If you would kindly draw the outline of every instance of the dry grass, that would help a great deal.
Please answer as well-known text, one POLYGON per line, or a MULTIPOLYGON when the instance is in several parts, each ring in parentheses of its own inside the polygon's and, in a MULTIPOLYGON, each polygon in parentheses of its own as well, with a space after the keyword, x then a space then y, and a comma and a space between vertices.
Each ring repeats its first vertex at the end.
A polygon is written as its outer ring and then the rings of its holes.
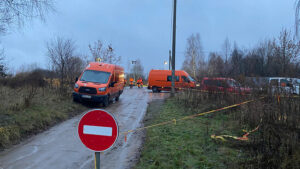
MULTIPOLYGON (((211 93, 197 92, 190 90, 179 94, 177 98, 178 102, 183 104, 187 108, 193 110, 194 113, 204 105, 210 105, 214 103, 210 109, 218 108, 248 100, 257 99, 256 101, 230 110, 233 115, 232 118, 238 123, 239 128, 251 130, 259 125, 258 131, 249 136, 250 140, 246 143, 239 143, 233 142, 230 146, 234 146, 242 148, 249 153, 249 158, 243 162, 241 162, 241 167, 246 168, 300 168, 300 148, 299 140, 300 136, 300 98, 289 95, 285 95, 278 98, 278 96, 267 92, 263 94, 266 98, 262 99, 258 99, 258 96, 261 96, 261 93, 254 93, 251 95, 241 95, 221 93, 211 93)), ((225 134, 224 132, 220 131, 220 133, 225 134)))
POLYGON ((24 138, 42 131, 57 123, 67 119, 75 115, 80 113, 86 108, 81 105, 73 103, 71 97, 65 96, 61 96, 56 90, 46 87, 42 87, 24 86, 13 88, 6 86, 0 86, 0 94, 3 99, 0 99, 0 149, 6 148, 21 141, 24 138))

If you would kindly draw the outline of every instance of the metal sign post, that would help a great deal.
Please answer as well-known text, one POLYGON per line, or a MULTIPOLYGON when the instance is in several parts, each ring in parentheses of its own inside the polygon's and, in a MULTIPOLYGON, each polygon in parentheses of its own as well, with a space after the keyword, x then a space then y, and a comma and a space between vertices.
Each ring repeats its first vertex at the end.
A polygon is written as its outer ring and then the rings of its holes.
POLYGON ((100 169, 100 152, 95 152, 95 169, 100 169))

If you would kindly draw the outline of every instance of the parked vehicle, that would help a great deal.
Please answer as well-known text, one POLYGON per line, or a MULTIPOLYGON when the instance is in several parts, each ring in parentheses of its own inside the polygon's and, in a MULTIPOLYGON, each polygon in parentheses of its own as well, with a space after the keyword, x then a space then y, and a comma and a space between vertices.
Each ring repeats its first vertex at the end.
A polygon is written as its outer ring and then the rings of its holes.
POLYGON ((201 82, 200 88, 203 90, 215 92, 221 92, 234 93, 247 94, 251 92, 251 89, 248 87, 243 87, 237 82, 233 79, 229 78, 216 78, 204 77, 201 82))
POLYGON ((76 82, 74 88, 73 96, 73 100, 77 102, 85 101, 89 101, 103 103, 104 106, 108 106, 109 102, 114 99, 118 101, 121 94, 122 94, 124 86, 124 69, 121 67, 116 65, 96 62, 91 62, 85 69, 78 79, 77 77, 76 82))
POLYGON ((298 79, 294 78, 278 77, 270 77, 268 80, 270 86, 272 90, 272 93, 280 93, 291 94, 295 94, 299 95, 299 86, 298 79))
MULTIPOLYGON (((163 90, 164 91, 169 91, 171 90, 172 82, 172 71, 170 70, 152 70, 149 72, 148 83, 148 89, 152 89, 153 92, 159 92, 163 90)), ((195 88, 196 85, 195 80, 190 77, 189 74, 182 70, 176 70, 175 73, 175 89, 177 90, 183 88, 195 88)))

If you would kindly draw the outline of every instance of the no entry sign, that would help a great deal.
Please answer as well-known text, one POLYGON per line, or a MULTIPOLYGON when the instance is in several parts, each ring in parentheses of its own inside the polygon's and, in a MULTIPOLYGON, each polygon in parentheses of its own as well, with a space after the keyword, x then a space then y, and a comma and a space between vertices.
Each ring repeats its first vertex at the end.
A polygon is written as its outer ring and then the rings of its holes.
POLYGON ((88 112, 82 117, 79 123, 78 128, 78 133, 81 140, 84 145, 88 148, 92 150, 97 152, 101 152, 106 150, 113 146, 113 145, 117 139, 118 135, 118 126, 116 121, 114 117, 108 112, 100 109, 96 109, 88 112))

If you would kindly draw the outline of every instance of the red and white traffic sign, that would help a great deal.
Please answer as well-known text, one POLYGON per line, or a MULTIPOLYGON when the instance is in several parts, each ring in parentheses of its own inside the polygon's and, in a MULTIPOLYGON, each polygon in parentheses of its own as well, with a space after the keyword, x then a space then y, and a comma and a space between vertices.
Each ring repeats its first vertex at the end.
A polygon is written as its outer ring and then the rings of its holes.
POLYGON ((78 133, 81 140, 84 145, 88 148, 92 150, 97 152, 101 152, 106 150, 113 146, 118 137, 118 126, 116 121, 112 114, 106 111, 100 109, 96 109, 88 112, 82 117, 79 123, 78 128, 78 133))

